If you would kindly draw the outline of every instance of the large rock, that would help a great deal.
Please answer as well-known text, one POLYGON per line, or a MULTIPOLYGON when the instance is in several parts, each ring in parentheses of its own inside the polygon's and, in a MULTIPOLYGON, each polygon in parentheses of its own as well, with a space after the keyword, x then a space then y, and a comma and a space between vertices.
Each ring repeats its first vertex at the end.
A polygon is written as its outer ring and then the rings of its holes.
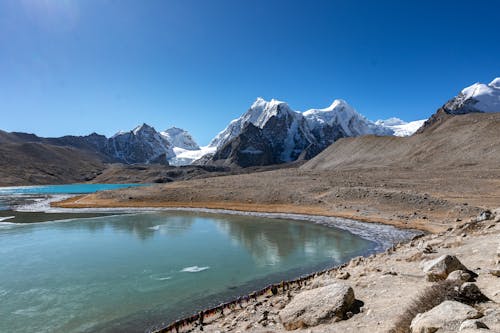
POLYGON ((439 305, 424 313, 419 314, 411 321, 411 333, 433 333, 439 330, 448 331, 457 331, 465 320, 478 318, 483 315, 472 307, 462 303, 454 301, 444 301, 439 305))
POLYGON ((421 266, 423 270, 426 274, 429 281, 437 281, 446 279, 449 274, 454 271, 459 270, 468 271, 468 269, 459 261, 457 257, 449 255, 444 255, 436 259, 428 261, 422 263, 421 266))
POLYGON ((337 321, 345 318, 347 313, 352 306, 355 300, 354 291, 350 286, 339 283, 335 283, 324 287, 318 288, 303 292, 294 297, 292 300, 279 314, 280 319, 286 329, 289 330, 313 326, 326 322, 332 321, 337 321))

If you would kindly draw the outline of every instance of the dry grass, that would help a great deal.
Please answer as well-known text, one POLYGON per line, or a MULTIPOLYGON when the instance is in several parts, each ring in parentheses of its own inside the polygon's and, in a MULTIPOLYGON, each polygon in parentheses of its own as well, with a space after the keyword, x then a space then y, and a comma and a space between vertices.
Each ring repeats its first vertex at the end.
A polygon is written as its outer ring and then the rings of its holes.
POLYGON ((404 312, 399 315, 393 327, 390 331, 390 333, 409 333, 411 322, 416 315, 427 311, 447 300, 458 300, 460 296, 458 289, 460 282, 446 280, 437 283, 427 288, 414 300, 412 302, 404 312))

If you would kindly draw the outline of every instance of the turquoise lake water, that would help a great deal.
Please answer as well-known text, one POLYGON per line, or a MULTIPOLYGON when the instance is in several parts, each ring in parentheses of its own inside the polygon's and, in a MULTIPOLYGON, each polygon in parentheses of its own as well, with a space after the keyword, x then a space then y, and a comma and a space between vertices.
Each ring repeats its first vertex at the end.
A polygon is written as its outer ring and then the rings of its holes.
MULTIPOLYGON (((0 223, 0 332, 142 332, 150 328, 263 287, 268 284, 345 262, 353 257, 370 253, 375 249, 375 243, 341 230, 299 221, 248 216, 179 212, 141 212, 129 214, 99 216, 90 218, 76 214, 63 221, 36 223, 9 223, 7 219, 0 223)), ((30 219, 47 218, 43 213, 31 212, 30 219)))
POLYGON ((18 195, 27 194, 81 194, 92 193, 98 191, 107 190, 111 190, 130 187, 145 186, 145 184, 70 184, 66 185, 50 185, 30 186, 8 187, 0 187, 0 195, 10 195, 14 194, 18 195))

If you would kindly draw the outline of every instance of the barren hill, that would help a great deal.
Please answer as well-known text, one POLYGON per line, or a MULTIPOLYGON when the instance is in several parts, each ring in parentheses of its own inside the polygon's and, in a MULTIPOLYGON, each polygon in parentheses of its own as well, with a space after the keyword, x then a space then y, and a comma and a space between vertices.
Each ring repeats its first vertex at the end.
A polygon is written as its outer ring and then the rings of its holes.
POLYGON ((408 137, 386 137, 368 136, 340 139, 301 167, 304 170, 334 170, 377 168, 387 167, 403 169, 439 169, 444 170, 449 168, 460 169, 465 168, 496 169, 500 168, 500 113, 471 113, 464 115, 450 116, 419 134, 408 137))

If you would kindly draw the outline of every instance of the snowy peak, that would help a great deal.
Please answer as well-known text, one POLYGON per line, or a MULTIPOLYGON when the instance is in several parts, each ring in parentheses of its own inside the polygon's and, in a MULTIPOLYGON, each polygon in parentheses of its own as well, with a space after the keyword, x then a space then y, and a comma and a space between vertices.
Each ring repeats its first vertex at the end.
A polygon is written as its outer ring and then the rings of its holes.
POLYGON ((281 117, 291 115, 293 118, 294 111, 284 102, 274 99, 267 101, 260 97, 259 97, 241 117, 234 120, 210 142, 209 147, 221 147, 232 139, 239 135, 244 128, 249 124, 251 124, 262 129, 272 117, 281 117))
POLYGON ((190 134, 185 130, 176 127, 172 127, 160 133, 174 148, 179 148, 187 150, 199 150, 200 148, 198 144, 194 140, 190 134))
POLYGON ((454 114, 463 114, 473 112, 500 112, 500 78, 496 78, 488 84, 476 83, 464 89, 455 97, 446 103, 443 108, 447 113, 454 114))
POLYGON ((370 121, 360 114, 344 100, 336 99, 328 108, 320 109, 312 109, 303 113, 312 131, 314 131, 326 125, 339 127, 344 132, 346 136, 355 136, 372 134, 379 135, 390 135, 393 133, 383 126, 380 126, 370 121))

